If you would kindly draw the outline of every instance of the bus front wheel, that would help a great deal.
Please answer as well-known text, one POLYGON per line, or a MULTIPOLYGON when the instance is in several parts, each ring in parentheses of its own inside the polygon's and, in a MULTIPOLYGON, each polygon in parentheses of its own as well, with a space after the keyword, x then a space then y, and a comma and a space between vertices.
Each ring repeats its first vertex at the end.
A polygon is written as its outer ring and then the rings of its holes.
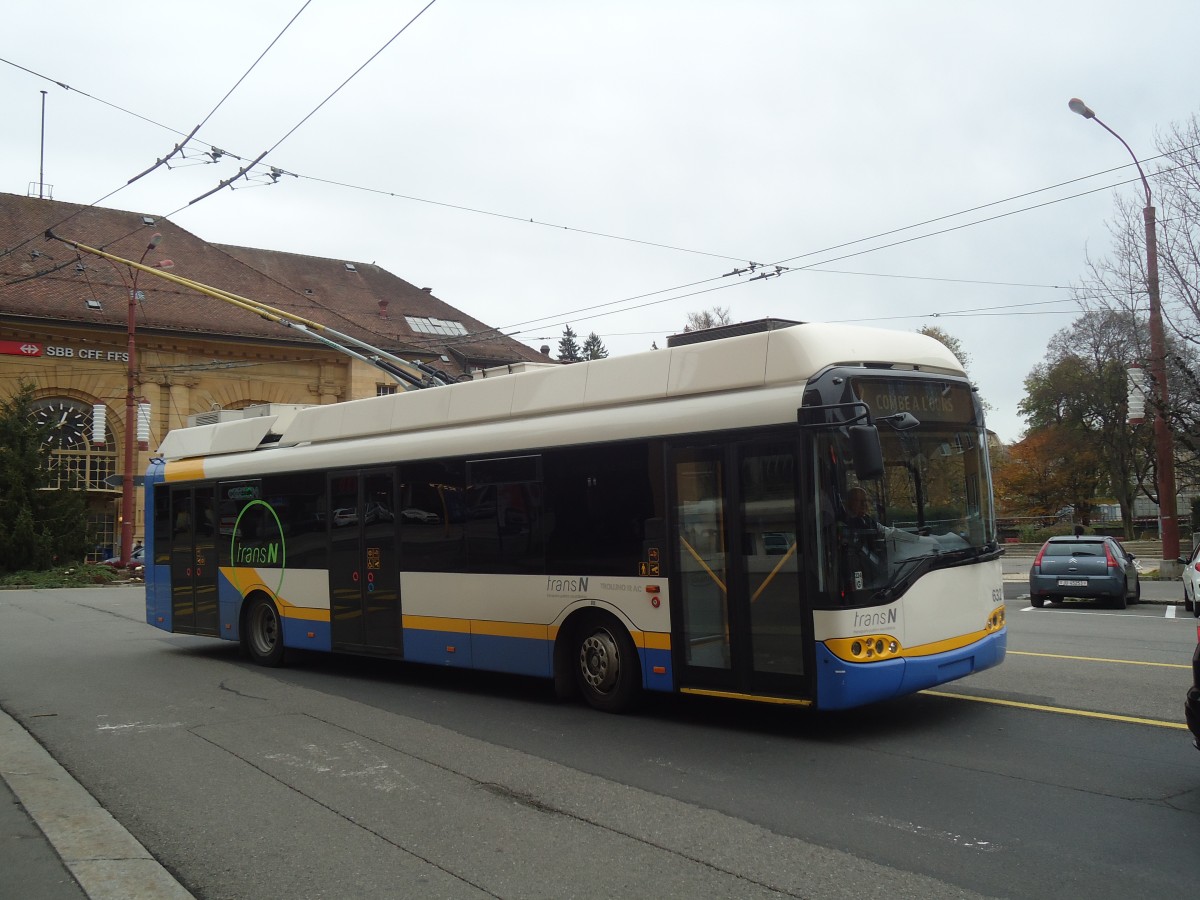
POLYGON ((257 664, 269 667, 277 667, 283 664, 284 650, 281 619, 274 603, 267 597, 260 596, 253 599, 246 613, 242 633, 242 646, 247 656, 257 664))
POLYGON ((636 648, 624 627, 609 617, 595 616, 583 622, 577 633, 575 668, 578 686, 589 704, 597 709, 608 712, 619 712, 629 708, 641 688, 640 666, 636 648))

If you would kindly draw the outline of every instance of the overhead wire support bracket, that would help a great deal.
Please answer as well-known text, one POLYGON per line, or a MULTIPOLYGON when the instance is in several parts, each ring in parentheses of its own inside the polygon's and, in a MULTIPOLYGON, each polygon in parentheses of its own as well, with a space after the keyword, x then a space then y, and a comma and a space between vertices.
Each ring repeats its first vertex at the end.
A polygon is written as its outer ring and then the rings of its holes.
POLYGON ((264 150, 258 157, 238 171, 235 175, 223 180, 216 186, 207 192, 190 201, 188 205, 192 205, 208 197, 226 187, 239 178, 245 175, 266 156, 269 151, 264 150))
POLYGON ((276 307, 189 279, 58 236, 50 229, 45 232, 46 239, 59 241, 79 251, 121 264, 222 301, 274 323, 303 332, 334 350, 373 366, 387 373, 407 389, 436 387, 455 383, 452 377, 424 362, 406 360, 359 339, 312 320, 276 307))
POLYGON ((175 145, 171 152, 141 173, 128 180, 127 185, 132 183, 149 174, 161 166, 167 163, 175 154, 180 152, 185 146, 194 136, 199 129, 199 123, 182 141, 175 145))

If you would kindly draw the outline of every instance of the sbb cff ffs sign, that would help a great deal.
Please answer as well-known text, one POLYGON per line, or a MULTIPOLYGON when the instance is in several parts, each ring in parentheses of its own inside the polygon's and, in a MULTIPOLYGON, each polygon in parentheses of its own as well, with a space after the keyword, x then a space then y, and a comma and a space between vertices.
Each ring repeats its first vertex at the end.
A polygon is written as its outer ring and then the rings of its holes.
POLYGON ((128 351, 106 350, 87 347, 74 348, 69 346, 49 345, 44 346, 30 341, 0 341, 0 355, 15 355, 29 357, 40 357, 89 360, 123 363, 128 362, 128 351))

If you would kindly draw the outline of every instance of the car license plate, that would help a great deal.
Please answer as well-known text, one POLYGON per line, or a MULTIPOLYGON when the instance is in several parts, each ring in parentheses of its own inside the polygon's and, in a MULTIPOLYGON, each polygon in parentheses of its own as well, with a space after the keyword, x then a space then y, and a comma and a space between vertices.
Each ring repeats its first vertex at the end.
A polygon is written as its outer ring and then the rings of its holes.
POLYGON ((1085 580, 1069 580, 1059 579, 1056 584, 1061 587, 1086 587, 1089 583, 1085 580))

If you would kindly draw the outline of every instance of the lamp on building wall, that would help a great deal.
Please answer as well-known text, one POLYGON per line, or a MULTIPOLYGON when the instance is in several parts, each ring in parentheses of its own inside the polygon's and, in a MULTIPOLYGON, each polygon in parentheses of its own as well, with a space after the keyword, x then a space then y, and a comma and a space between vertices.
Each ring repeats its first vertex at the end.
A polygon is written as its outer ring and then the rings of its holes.
MULTIPOLYGON (((149 431, 149 403, 140 403, 136 393, 136 380, 137 372, 135 336, 137 303, 140 298, 137 286, 141 270, 133 268, 128 294, 127 321, 127 386, 125 402, 124 451, 122 483, 121 529, 120 559, 127 565, 131 560, 135 514, 135 442, 140 450, 148 449, 149 431)), ((155 233, 148 243, 139 260, 139 264, 144 264, 145 258, 161 241, 161 234, 155 233)), ((171 268, 174 264, 169 260, 163 260, 154 265, 159 268, 171 268)))
POLYGON ((102 445, 106 443, 106 408, 105 404, 93 404, 92 427, 92 442, 97 445, 102 445))
POLYGON ((1094 121, 1119 140, 1132 157, 1143 185, 1145 196, 1143 214, 1146 248, 1146 277, 1149 300, 1150 373, 1154 398, 1153 420, 1162 557, 1160 578, 1178 575, 1179 537, 1176 504, 1176 491, 1173 438, 1166 416, 1169 398, 1165 358, 1166 349, 1159 286, 1155 213, 1149 183, 1136 156, 1123 138, 1108 126, 1080 99, 1073 98, 1068 102, 1071 111, 1094 121))

